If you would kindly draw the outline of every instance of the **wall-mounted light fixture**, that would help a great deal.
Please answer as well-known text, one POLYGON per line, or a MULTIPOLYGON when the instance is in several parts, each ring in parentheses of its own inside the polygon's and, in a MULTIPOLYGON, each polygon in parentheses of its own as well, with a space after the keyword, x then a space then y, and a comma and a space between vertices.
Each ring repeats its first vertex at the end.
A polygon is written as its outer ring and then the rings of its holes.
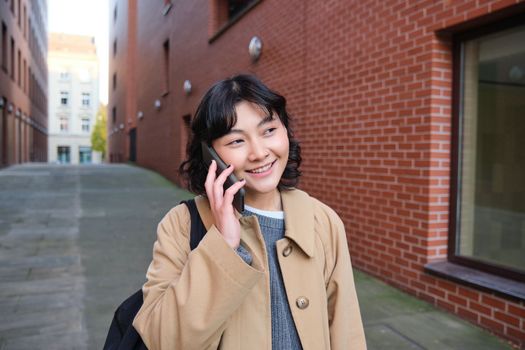
POLYGON ((19 109, 17 109, 15 115, 17 116, 15 117, 20 117, 21 115, 21 110, 19 109))
POLYGON ((142 111, 138 111, 137 114, 138 119, 142 119, 144 116, 143 112, 142 111))
POLYGON ((119 127, 122 131, 124 129, 124 125, 122 122, 119 126, 119 127))
POLYGON ((154 105, 157 110, 161 108, 162 104, 160 100, 158 98, 156 101, 155 99, 154 105))
POLYGON ((7 109, 8 113, 12 113, 13 109, 13 107, 12 103, 9 103, 8 107, 7 109))
POLYGON ((165 5, 163 10, 162 13, 164 16, 168 14, 168 13, 172 7, 172 5, 171 1, 165 1, 165 5))
POLYGON ((3 98, 4 97, 0 97, 0 109, 3 109, 5 104, 5 102, 3 98))
POLYGON ((263 44, 261 39, 259 37, 255 36, 250 40, 250 41, 248 49, 253 62, 256 62, 260 57, 262 52, 262 48, 263 44))
POLYGON ((190 94, 192 90, 192 86, 191 81, 187 80, 185 80, 183 86, 184 92, 188 95, 190 94))

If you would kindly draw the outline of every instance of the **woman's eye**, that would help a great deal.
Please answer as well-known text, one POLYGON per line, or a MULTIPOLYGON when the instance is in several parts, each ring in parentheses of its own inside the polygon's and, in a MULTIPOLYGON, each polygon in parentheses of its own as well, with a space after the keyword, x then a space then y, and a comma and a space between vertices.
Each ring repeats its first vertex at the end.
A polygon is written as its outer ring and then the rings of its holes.
POLYGON ((238 139, 234 140, 228 143, 228 145, 236 145, 241 143, 244 141, 241 139, 238 139))
POLYGON ((265 129, 265 134, 267 135, 272 133, 278 128, 270 128, 266 130, 265 129))

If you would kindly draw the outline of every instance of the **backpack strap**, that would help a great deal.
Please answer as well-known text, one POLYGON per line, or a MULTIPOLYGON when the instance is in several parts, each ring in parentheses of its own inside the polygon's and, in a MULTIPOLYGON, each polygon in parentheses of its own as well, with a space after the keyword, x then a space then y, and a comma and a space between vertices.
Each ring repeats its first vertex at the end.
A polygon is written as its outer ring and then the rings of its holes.
POLYGON ((201 218, 194 199, 182 201, 179 203, 183 203, 187 206, 190 213, 191 222, 190 243, 190 249, 192 250, 196 248, 202 239, 205 235, 207 231, 205 227, 201 218))
MULTIPOLYGON (((143 296, 142 289, 139 290, 123 302, 116 310, 104 345, 104 350, 124 349, 127 350, 131 349, 136 350, 148 350, 139 335, 132 325, 133 320, 143 303, 143 296)), ((194 199, 179 202, 185 204, 188 208, 191 220, 190 243, 191 250, 195 249, 203 238, 207 231, 200 216, 194 199)))

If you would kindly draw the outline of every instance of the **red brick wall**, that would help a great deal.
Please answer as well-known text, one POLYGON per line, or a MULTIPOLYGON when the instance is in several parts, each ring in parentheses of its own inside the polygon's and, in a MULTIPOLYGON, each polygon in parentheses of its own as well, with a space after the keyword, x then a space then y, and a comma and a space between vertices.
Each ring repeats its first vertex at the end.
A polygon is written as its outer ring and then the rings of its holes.
POLYGON ((211 17, 217 11, 208 0, 175 2, 169 13, 162 16, 163 3, 139 2, 137 40, 137 109, 143 111, 145 117, 137 122, 139 164, 158 171, 177 182, 176 170, 183 156, 183 115, 192 114, 204 91, 215 81, 237 72, 253 72, 287 97, 290 110, 295 117, 296 133, 303 146, 303 178, 300 187, 332 206, 345 221, 354 265, 400 288, 523 345, 525 341, 525 303, 498 297, 437 278, 423 272, 423 266, 430 261, 446 258, 449 217, 452 69, 451 41, 435 32, 445 29, 454 31, 470 25, 479 25, 478 20, 504 17, 504 12, 524 11, 517 1, 391 1, 386 5, 384 1, 288 1, 264 0, 210 43, 211 29, 218 27, 211 17), (170 38, 170 93, 162 97, 162 43, 170 38), (247 49, 250 40, 255 34, 263 40, 263 52, 260 60, 252 64, 247 49), (189 96, 183 94, 182 85, 188 78, 195 88, 189 96), (157 98, 163 102, 158 111, 152 105, 157 98))
POLYGON ((48 20, 42 17, 47 15, 44 3, 39 2, 38 6, 27 0, 21 0, 14 5, 14 12, 10 7, 11 2, 0 1, 0 21, 6 28, 6 52, 4 52, 0 41, 0 98, 4 99, 4 108, 0 110, 0 167, 8 165, 32 161, 47 161, 47 155, 47 71, 47 29, 44 24, 48 20), (8 58, 5 71, 1 66, 3 54, 8 58), (11 37, 14 41, 14 63, 11 56, 11 37), (12 105, 12 112, 8 111, 8 105, 12 105), (24 7, 26 15, 24 20, 24 7))
POLYGON ((123 162, 127 160, 128 125, 127 120, 129 116, 128 105, 128 97, 134 90, 134 85, 128 83, 127 79, 132 70, 128 63, 128 57, 134 53, 129 51, 129 47, 133 44, 133 38, 129 33, 128 21, 131 14, 130 9, 133 5, 133 0, 113 0, 109 5, 110 32, 109 35, 109 72, 108 83, 109 99, 107 109, 108 131, 108 144, 107 157, 110 162, 123 162), (113 109, 116 108, 116 118, 113 123, 113 109), (114 52, 114 43, 116 40, 117 46, 116 55, 114 52), (114 86, 114 73, 116 76, 116 89, 114 86), (124 129, 120 129, 120 125, 123 125, 124 129), (116 8, 116 17, 114 16, 116 8))

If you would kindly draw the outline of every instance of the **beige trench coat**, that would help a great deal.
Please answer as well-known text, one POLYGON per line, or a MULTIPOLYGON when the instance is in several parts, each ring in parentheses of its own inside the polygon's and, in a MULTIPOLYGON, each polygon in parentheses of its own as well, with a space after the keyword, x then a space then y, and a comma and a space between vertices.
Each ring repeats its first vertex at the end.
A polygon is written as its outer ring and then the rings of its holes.
MULTIPOLYGON (((144 303, 133 323, 149 349, 218 349, 271 349, 271 312, 269 278, 266 249, 256 216, 241 217, 241 243, 253 254, 252 266, 245 263, 226 242, 214 225, 208 201, 199 195, 196 200, 199 212, 208 231, 198 247, 190 252, 189 243, 190 217, 186 205, 175 206, 159 223, 157 237, 153 250, 153 259, 147 272, 147 281, 143 287, 144 303)), ((281 192, 285 219, 285 237, 276 243, 279 262, 291 311, 303 349, 310 350, 331 349, 335 350, 366 349, 365 339, 353 277, 344 226, 337 214, 327 206, 298 189, 281 192)))

